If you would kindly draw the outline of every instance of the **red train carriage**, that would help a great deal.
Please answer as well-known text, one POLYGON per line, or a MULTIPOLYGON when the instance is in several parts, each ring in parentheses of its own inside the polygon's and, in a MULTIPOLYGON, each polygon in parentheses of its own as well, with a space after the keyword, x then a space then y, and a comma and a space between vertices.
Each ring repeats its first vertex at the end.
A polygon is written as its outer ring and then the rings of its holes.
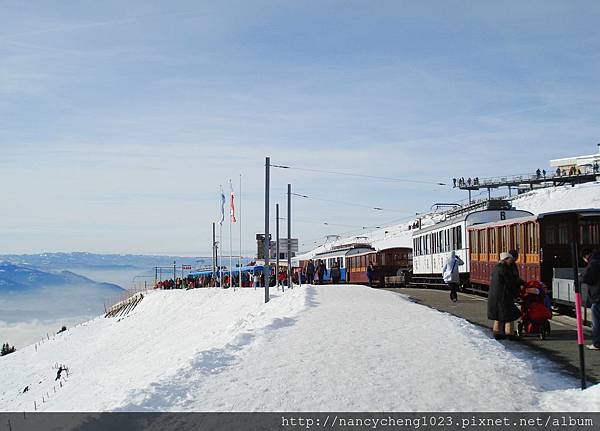
POLYGON ((367 268, 370 263, 375 265, 377 252, 374 250, 357 250, 352 252, 351 252, 346 256, 347 280, 348 283, 357 284, 364 284, 368 283, 367 268))
POLYGON ((358 251, 353 254, 348 254, 346 258, 346 262, 348 278, 348 283, 363 284, 368 283, 367 270, 369 263, 373 264, 374 270, 374 285, 384 287, 386 277, 395 276, 399 275, 403 271, 409 271, 412 267, 412 248, 397 247, 395 248, 384 249, 377 252, 373 251, 358 251))
POLYGON ((559 268, 572 268, 571 242, 576 241, 580 247, 600 247, 600 210, 594 209, 586 210, 569 210, 471 226, 468 230, 470 241, 470 285, 476 289, 486 290, 489 286, 493 267, 498 263, 500 253, 513 249, 520 251, 517 262, 521 278, 525 280, 541 280, 548 288, 552 287, 553 270, 559 268))

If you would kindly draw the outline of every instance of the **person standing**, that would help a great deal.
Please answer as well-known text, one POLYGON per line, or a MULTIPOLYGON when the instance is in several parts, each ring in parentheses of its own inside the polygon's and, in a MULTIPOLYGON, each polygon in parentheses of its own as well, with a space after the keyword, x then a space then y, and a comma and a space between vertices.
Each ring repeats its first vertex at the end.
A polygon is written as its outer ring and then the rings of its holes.
POLYGON ((306 268, 306 272, 307 284, 313 284, 314 282, 315 271, 315 267, 314 263, 312 259, 310 259, 308 263, 306 268))
POLYGON ((341 274, 339 266, 337 262, 336 261, 330 271, 331 278, 332 284, 340 284, 341 274))
POLYGON ((589 350, 600 350, 600 250, 595 250, 594 252, 588 251, 583 253, 583 259, 587 263, 582 275, 582 283, 588 290, 587 301, 591 305, 592 323, 592 343, 586 346, 589 350))
POLYGON ((494 321, 493 328, 493 334, 495 339, 503 339, 507 337, 512 340, 516 339, 513 333, 513 322, 520 317, 520 313, 514 302, 520 291, 520 280, 514 264, 514 258, 510 253, 504 252, 500 254, 500 261, 494 268, 492 272, 491 282, 488 294, 488 310, 487 308, 488 319, 494 321))
POLYGON ((442 273, 444 281, 448 286, 450 290, 450 297, 451 301, 456 302, 458 301, 457 290, 460 282, 459 267, 465 263, 457 256, 454 250, 452 250, 442 270, 442 273))
POLYGON ((321 260, 319 260, 318 263, 317 267, 318 279, 319 279, 318 284, 324 284, 324 281, 326 269, 325 263, 321 260))
POLYGON ((367 269, 367 275, 369 286, 371 286, 373 285, 374 273, 375 272, 372 263, 369 263, 367 269))
POLYGON ((278 275, 278 290, 280 286, 281 287, 283 291, 284 283, 286 280, 287 276, 285 271, 281 269, 278 275))

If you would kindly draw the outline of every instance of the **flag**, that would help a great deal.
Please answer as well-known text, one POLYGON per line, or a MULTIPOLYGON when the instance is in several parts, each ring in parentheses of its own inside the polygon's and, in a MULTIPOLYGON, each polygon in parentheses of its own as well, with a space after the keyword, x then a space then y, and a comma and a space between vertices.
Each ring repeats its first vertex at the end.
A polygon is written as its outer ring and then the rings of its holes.
POLYGON ((219 222, 220 225, 222 225, 224 221, 224 208, 226 200, 226 199, 221 187, 221 218, 219 222))
POLYGON ((235 212, 234 199, 234 195, 233 188, 230 181, 231 190, 230 195, 230 212, 231 222, 235 223, 236 221, 235 212))

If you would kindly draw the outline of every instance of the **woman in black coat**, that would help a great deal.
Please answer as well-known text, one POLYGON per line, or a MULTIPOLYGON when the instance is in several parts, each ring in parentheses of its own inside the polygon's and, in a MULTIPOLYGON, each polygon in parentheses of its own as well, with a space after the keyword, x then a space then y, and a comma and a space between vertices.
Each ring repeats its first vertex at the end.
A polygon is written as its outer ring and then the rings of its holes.
POLYGON ((521 283, 513 256, 508 253, 501 253, 501 260, 493 269, 490 287, 488 294, 488 319, 493 320, 494 322, 493 330, 495 339, 503 339, 507 335, 510 339, 514 339, 512 323, 520 317, 520 312, 513 300, 518 296, 521 283))

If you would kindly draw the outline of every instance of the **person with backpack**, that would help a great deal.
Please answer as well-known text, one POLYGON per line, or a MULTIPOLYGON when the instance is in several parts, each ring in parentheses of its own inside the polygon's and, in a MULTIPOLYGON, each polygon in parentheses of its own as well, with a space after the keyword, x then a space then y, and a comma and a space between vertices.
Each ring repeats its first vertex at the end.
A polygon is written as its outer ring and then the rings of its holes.
POLYGON ((457 291, 460 281, 459 266, 464 265, 464 263, 460 257, 456 256, 455 250, 452 250, 442 270, 443 281, 447 284, 450 290, 450 298, 452 302, 457 302, 458 298, 457 291))
POLYGON ((583 252, 583 259, 587 264, 583 271, 582 278, 582 283, 587 289, 587 303, 591 305, 592 323, 592 343, 586 346, 589 350, 600 350, 600 250, 593 251, 589 250, 583 252))

